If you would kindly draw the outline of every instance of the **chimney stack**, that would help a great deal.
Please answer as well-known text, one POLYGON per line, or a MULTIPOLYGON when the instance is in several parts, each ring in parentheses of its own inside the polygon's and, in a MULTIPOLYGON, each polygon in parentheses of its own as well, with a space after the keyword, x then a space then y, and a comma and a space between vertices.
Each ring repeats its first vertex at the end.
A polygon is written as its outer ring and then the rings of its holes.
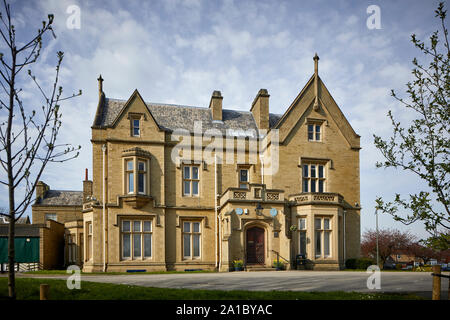
POLYGON ((250 110, 252 113, 257 125, 258 129, 269 129, 269 99, 270 95, 268 93, 267 89, 260 89, 253 102, 250 110))
POLYGON ((223 98, 220 91, 214 91, 211 98, 209 108, 211 109, 212 117, 212 121, 217 120, 222 121, 222 102, 223 98))
POLYGON ((93 182, 89 180, 88 179, 88 170, 86 167, 85 172, 85 179, 83 182, 83 203, 88 201, 88 197, 92 196, 93 192, 93 182))
POLYGON ((38 181, 35 188, 36 192, 36 201, 38 201, 38 199, 43 199, 47 191, 50 189, 48 185, 47 185, 42 181, 38 181))

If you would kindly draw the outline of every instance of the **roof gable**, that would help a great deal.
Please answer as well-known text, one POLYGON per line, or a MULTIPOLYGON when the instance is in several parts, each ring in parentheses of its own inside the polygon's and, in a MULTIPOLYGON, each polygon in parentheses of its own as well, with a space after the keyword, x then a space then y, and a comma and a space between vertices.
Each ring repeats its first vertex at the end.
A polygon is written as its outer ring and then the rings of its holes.
MULTIPOLYGON (((297 96, 283 115, 273 127, 280 130, 280 143, 284 143, 288 137, 298 125, 299 122, 304 121, 306 116, 311 110, 315 99, 314 88, 314 82, 315 76, 313 75, 297 96)), ((319 94, 320 108, 323 108, 325 117, 328 115, 335 124, 351 148, 360 149, 359 135, 357 135, 329 92, 322 80, 318 76, 319 82, 319 94)))

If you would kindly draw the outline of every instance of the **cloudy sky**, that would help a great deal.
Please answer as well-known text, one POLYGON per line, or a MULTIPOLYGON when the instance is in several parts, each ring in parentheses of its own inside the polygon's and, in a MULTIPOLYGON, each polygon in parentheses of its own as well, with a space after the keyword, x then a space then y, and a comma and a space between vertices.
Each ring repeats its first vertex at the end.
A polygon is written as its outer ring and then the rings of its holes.
MULTIPOLYGON (((355 130, 361 137, 361 179, 362 231, 375 226, 374 209, 376 195, 392 199, 395 192, 405 195, 419 191, 420 181, 411 175, 392 170, 375 169, 375 162, 382 159, 373 145, 373 133, 386 137, 392 132, 386 113, 391 109, 399 120, 406 121, 413 115, 405 113, 389 94, 391 89, 404 92, 406 82, 410 80, 411 61, 414 56, 420 57, 409 40, 412 33, 425 40, 438 26, 434 13, 438 1, 212 1, 190 0, 132 1, 83 1, 44 0, 40 1, 12 1, 12 9, 19 38, 24 40, 32 35, 49 13, 55 14, 55 31, 57 38, 47 37, 40 62, 32 68, 43 84, 51 83, 56 62, 56 51, 63 50, 65 54, 60 80, 67 95, 82 88, 83 96, 63 103, 63 125, 59 141, 83 146, 79 158, 65 164, 49 165, 42 179, 54 189, 81 190, 84 168, 92 169, 92 155, 90 143, 90 131, 97 104, 97 76, 102 73, 104 80, 104 91, 108 97, 127 99, 136 87, 146 101, 170 103, 207 107, 213 89, 222 91, 224 109, 249 110, 254 97, 260 88, 267 88, 270 94, 270 112, 282 115, 313 73, 313 56, 316 51, 320 57, 319 74, 355 130), (380 7, 381 29, 368 29, 367 19, 372 15, 366 11, 371 4, 380 7), (80 28, 68 28, 75 25, 73 5, 79 8, 80 28)), ((426 235, 421 224, 406 227, 393 221, 390 216, 380 216, 380 226, 411 230, 420 237, 426 235)), ((39 93, 24 80, 23 85, 27 101, 36 101, 39 93)), ((1 205, 7 207, 7 194, 3 191, 0 196, 1 205)))

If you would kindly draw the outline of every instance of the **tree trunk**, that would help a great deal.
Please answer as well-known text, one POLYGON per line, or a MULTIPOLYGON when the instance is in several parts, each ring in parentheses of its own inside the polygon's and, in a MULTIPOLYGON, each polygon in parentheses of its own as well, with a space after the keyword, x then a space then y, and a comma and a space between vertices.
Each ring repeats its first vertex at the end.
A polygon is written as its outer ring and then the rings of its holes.
MULTIPOLYGON (((9 266, 8 273, 8 288, 9 296, 12 300, 16 299, 15 282, 15 245, 14 241, 15 237, 15 214, 10 218, 9 225, 9 233, 8 240, 9 238, 8 247, 8 262, 9 266)), ((14 193, 13 195, 13 200, 14 202, 14 193)), ((10 200, 11 203, 11 197, 10 200)))
POLYGON ((15 258, 15 193, 12 160, 11 132, 12 128, 12 123, 14 112, 15 77, 16 65, 16 47, 11 47, 12 55, 12 68, 11 73, 9 99, 10 97, 9 106, 10 108, 9 113, 6 140, 7 138, 7 145, 6 149, 7 157, 8 181, 9 201, 9 225, 8 248, 8 261, 9 265, 8 276, 8 285, 9 297, 14 300, 16 299, 15 280, 15 270, 14 268, 15 258))

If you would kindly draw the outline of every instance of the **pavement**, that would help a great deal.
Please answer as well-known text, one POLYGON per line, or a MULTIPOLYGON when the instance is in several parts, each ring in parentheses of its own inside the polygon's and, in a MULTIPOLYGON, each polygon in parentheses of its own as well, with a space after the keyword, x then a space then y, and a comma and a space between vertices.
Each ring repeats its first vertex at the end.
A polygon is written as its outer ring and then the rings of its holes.
MULTIPOLYGON (((261 271, 258 272, 199 273, 173 274, 141 274, 119 275, 81 275, 82 281, 132 285, 148 287, 220 290, 236 290, 269 291, 273 290, 288 291, 337 291, 374 293, 375 292, 392 292, 396 293, 407 292, 415 293, 426 298, 431 298, 432 286, 432 277, 430 272, 380 272, 380 289, 368 289, 367 282, 371 275, 365 272, 331 271, 261 271)), ((18 274, 18 277, 48 278, 55 279, 67 279, 69 275, 34 275, 18 274)), ((448 299, 448 278, 441 278, 441 299, 448 299)))

